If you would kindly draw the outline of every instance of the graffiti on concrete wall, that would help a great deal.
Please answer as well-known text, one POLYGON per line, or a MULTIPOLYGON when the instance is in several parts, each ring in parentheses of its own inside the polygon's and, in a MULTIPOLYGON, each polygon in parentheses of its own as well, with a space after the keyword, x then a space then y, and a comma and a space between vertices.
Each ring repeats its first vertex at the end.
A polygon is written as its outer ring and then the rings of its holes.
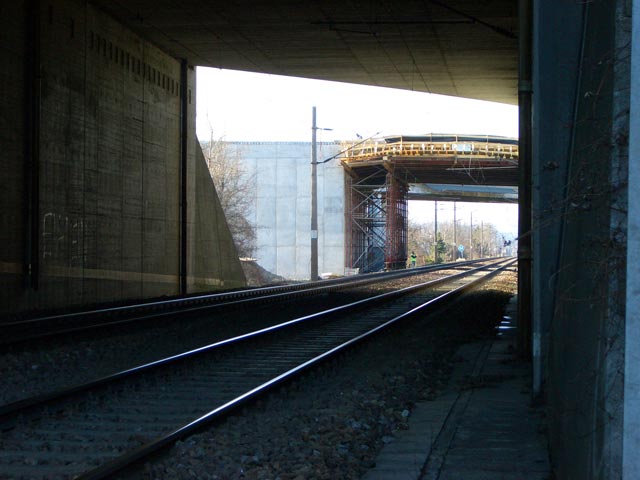
POLYGON ((83 253, 83 246, 84 224, 83 219, 77 216, 72 216, 52 212, 44 213, 42 221, 42 261, 51 261, 71 266, 78 266, 82 265, 83 253))

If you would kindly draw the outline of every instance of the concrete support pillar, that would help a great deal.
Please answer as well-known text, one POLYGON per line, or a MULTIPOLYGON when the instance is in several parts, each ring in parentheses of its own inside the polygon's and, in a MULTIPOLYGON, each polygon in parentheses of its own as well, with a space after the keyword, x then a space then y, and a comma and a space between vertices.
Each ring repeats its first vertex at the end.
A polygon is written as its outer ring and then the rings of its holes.
POLYGON ((407 193, 408 189, 406 185, 398 180, 390 173, 387 176, 386 209, 385 269, 390 270, 405 268, 407 259, 407 235, 408 227, 407 204, 407 193))
MULTIPOLYGON (((532 327, 531 308, 532 282, 531 275, 532 271, 531 212, 532 205, 531 196, 532 118, 532 0, 519 0, 519 90, 519 180, 518 184, 519 198, 518 254, 518 348, 520 356, 527 359, 531 357, 532 349, 532 327)), ((540 366, 540 327, 536 328, 534 356, 536 360, 535 365, 540 366)), ((539 380, 534 388, 535 393, 539 394, 539 380)), ((535 378, 540 379, 539 367, 535 378)))
POLYGON ((640 424, 640 263, 637 256, 640 251, 640 44, 640 0, 634 0, 632 20, 632 50, 631 57, 629 153, 628 201, 627 274, 625 345, 624 415, 623 424, 623 479, 628 480, 640 478, 640 424))
POLYGON ((539 364, 535 368, 534 389, 539 390, 548 377, 547 364, 551 326, 554 315, 555 295, 562 237, 563 200, 565 186, 568 166, 567 153, 572 147, 570 128, 574 124, 579 78, 578 69, 574 65, 581 52, 582 10, 585 6, 572 3, 558 3, 551 0, 538 0, 533 3, 533 96, 532 158, 532 256, 535 260, 532 264, 532 313, 533 323, 541 333, 539 364))

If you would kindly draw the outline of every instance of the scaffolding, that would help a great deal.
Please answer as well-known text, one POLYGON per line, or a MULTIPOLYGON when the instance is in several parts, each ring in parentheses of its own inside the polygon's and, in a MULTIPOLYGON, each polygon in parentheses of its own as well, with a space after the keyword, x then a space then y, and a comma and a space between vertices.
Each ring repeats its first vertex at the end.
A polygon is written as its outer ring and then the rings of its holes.
POLYGON ((407 234, 408 230, 407 199, 408 186, 394 177, 390 172, 386 178, 386 231, 385 254, 385 270, 392 270, 405 268, 407 260, 407 234))
POLYGON ((408 186, 389 173, 382 175, 378 172, 363 178, 347 177, 345 190, 347 203, 346 214, 346 264, 348 268, 357 270, 362 273, 405 268, 407 256, 407 231, 408 227, 407 206, 407 198, 408 186))

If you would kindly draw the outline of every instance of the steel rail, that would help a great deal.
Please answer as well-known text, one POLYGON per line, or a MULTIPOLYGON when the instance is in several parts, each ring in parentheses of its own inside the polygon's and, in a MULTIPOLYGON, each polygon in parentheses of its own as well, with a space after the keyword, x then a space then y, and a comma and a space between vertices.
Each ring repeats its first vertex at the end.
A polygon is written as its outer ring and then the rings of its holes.
MULTIPOLYGON (((0 426, 3 430, 18 429, 3 439, 7 454, 2 458, 7 468, 23 468, 20 463, 25 454, 35 459, 34 470, 27 469, 28 475, 44 469, 69 474, 64 462, 45 446, 60 441, 60 452, 76 465, 76 475, 81 465, 85 473, 76 478, 108 478, 131 462, 144 457, 216 419, 265 391, 312 367, 318 361, 338 353, 341 345, 350 345, 367 337, 366 331, 381 331, 400 319, 408 317, 425 306, 438 304, 433 297, 438 294, 418 292, 441 284, 488 272, 483 278, 487 278, 516 261, 505 259, 440 279, 411 286, 365 299, 226 340, 122 372, 121 378, 116 375, 103 378, 106 382, 85 384, 89 391, 83 394, 80 386, 59 395, 40 396, 41 404, 25 401, 16 402, 5 411, 0 426), (130 432, 139 432, 148 443, 140 447, 133 446, 130 432), (90 388, 105 386, 127 378, 136 380, 93 392, 90 388), (373 307, 375 312, 370 315, 359 314, 360 309, 373 307), (75 393, 82 393, 69 403, 59 401, 75 393), (163 365, 171 369, 144 375, 163 365), (240 350, 220 351, 227 346, 242 346, 240 350), (115 397, 107 402, 101 400, 107 392, 115 397), (123 452, 122 457, 109 459, 116 450, 123 452), (25 416, 29 409, 37 407, 36 415, 25 416), (189 367, 177 363, 190 358, 189 367), (141 393, 134 385, 145 385, 141 393), (94 433, 94 424, 103 426, 94 433), (127 426, 119 422, 123 415, 127 426), (113 446, 108 451, 104 450, 106 444, 113 446), (76 456, 65 453, 77 450, 76 456), (82 437, 86 441, 74 446, 82 437), (30 426, 40 416, 42 420, 30 426), (212 352, 216 361, 210 361, 212 352), (211 405, 220 405, 211 411, 211 405)), ((470 287, 481 279, 476 279, 439 297, 445 299, 470 287)))
MULTIPOLYGON (((464 292, 488 280, 503 270, 514 264, 517 260, 508 260, 493 271, 469 283, 449 291, 391 319, 291 369, 231 400, 172 432, 112 460, 90 471, 77 476, 76 480, 101 480, 109 477, 118 472, 170 445, 192 434, 215 421, 219 420, 235 411, 246 403, 259 397, 285 382, 293 380, 312 368, 331 359, 356 345, 389 328, 395 326, 419 312, 423 312, 426 308, 433 308, 441 306, 444 302, 452 300, 464 292)), ((479 267, 475 271, 489 267, 479 267)))
POLYGON ((174 363, 217 349, 237 344, 241 342, 288 328, 302 323, 327 317, 339 313, 344 313, 405 295, 418 290, 433 287, 473 273, 505 262, 504 260, 438 279, 432 280, 359 300, 287 321, 282 323, 215 342, 201 347, 131 368, 90 381, 13 402, 0 406, 0 420, 17 413, 35 407, 101 386, 174 363))
POLYGON ((153 319, 159 319, 178 314, 182 315, 245 303, 273 301, 312 295, 354 286, 361 286, 378 281, 398 278, 471 265, 496 259, 489 258, 462 262, 454 262, 409 269, 398 272, 374 273, 350 277, 282 286, 257 288, 221 293, 202 295, 87 311, 68 314, 55 315, 14 322, 0 323, 0 346, 30 340, 143 321, 153 319), (90 322, 85 324, 68 326, 74 322, 90 322), (124 316, 124 318, 104 319, 110 316, 124 316), (63 327, 55 327, 59 323, 64 323, 63 327))

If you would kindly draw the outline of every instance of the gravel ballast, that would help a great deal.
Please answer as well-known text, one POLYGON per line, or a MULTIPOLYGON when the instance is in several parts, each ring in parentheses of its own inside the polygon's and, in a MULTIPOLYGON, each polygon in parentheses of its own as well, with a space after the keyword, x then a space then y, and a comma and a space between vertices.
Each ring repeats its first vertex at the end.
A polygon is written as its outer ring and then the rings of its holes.
MULTIPOLYGON (((265 305, 255 308, 243 307, 215 310, 187 320, 140 326, 124 325, 109 332, 103 332, 93 335, 74 335, 42 341, 34 341, 32 345, 19 348, 10 348, 0 355, 0 405, 98 378, 135 366, 173 355, 217 341, 341 304, 412 284, 416 279, 405 278, 363 286, 318 297, 310 297, 278 304, 275 310, 273 304, 265 305)), ((450 270, 420 275, 420 281, 432 280, 454 272, 450 270)))
POLYGON ((324 479, 357 479, 375 465, 376 456, 384 444, 393 442, 395 432, 408 428, 408 420, 415 402, 433 400, 443 390, 456 363, 455 352, 463 343, 493 336, 508 300, 515 293, 516 275, 513 270, 497 276, 485 286, 466 295, 450 309, 415 321, 406 328, 394 330, 357 348, 295 382, 272 393, 268 398, 246 408, 235 416, 181 442, 135 471, 128 472, 124 478, 167 479, 274 479, 289 480, 324 479))

